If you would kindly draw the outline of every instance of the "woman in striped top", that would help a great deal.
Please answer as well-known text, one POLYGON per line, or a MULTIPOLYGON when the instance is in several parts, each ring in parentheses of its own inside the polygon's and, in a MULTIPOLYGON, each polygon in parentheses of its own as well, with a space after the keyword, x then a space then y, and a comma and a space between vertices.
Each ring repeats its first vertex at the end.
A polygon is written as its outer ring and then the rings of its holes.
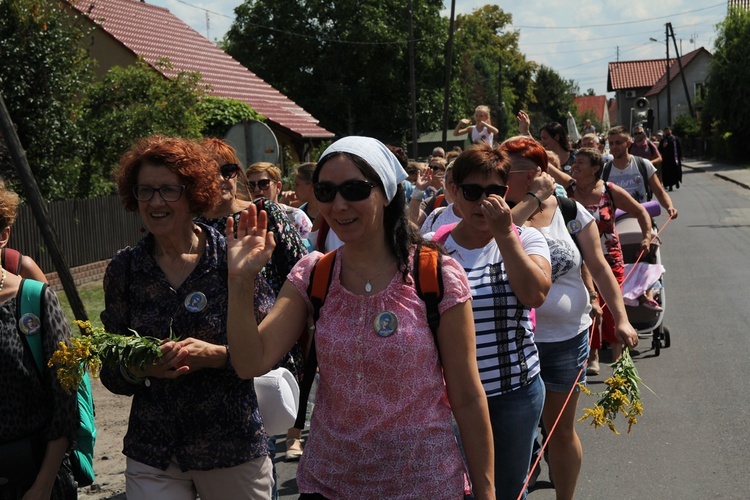
POLYGON ((539 360, 534 340, 531 309, 542 304, 551 285, 549 252, 546 242, 540 233, 532 228, 519 228, 512 223, 510 209, 504 200, 509 163, 505 153, 486 144, 479 144, 463 152, 455 161, 453 168, 454 183, 452 188, 456 204, 464 216, 445 238, 438 232, 436 237, 462 266, 467 274, 472 296, 472 308, 476 330, 477 356, 481 379, 488 401, 494 441, 495 463, 495 481, 497 498, 517 498, 523 486, 528 469, 534 435, 544 404, 544 388, 539 375, 539 360))

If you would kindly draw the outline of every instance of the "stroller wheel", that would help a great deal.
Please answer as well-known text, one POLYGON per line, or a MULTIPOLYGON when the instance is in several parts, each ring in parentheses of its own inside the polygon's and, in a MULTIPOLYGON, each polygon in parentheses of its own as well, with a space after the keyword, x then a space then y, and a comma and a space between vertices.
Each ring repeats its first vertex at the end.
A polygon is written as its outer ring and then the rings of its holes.
POLYGON ((671 345, 671 341, 669 328, 663 325, 662 329, 664 340, 664 348, 669 348, 671 345))
POLYGON ((659 329, 655 329, 653 332, 652 339, 652 347, 654 351, 654 356, 658 356, 660 355, 661 345, 661 337, 662 335, 659 329))

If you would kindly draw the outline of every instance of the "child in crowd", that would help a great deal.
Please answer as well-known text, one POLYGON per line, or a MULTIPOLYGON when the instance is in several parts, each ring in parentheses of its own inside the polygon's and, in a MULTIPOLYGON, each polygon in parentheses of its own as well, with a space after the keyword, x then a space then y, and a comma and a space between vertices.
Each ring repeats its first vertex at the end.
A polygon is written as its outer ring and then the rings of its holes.
POLYGON ((461 119, 455 129, 453 135, 458 136, 469 133, 472 143, 484 142, 492 146, 494 135, 499 133, 498 129, 491 124, 489 107, 485 105, 480 105, 475 109, 474 120, 476 125, 471 125, 470 119, 461 119))

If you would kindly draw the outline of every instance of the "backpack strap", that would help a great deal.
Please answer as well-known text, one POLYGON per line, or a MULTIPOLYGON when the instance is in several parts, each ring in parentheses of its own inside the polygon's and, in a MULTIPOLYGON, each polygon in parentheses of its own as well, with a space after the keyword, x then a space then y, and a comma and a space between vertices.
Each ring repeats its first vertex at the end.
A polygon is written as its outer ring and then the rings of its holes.
POLYGON ((456 226, 459 223, 451 223, 453 224, 448 224, 440 226, 435 232, 433 237, 433 241, 441 245, 444 245, 448 238, 451 232, 456 226))
MULTIPOLYGON (((307 293, 313 307, 313 319, 316 324, 320 311, 325 301, 332 278, 336 255, 335 249, 322 257, 312 266, 307 293)), ((305 364, 303 377, 300 388, 299 405, 294 427, 303 430, 306 417, 308 400, 317 367, 317 358, 315 344, 315 332, 313 329, 310 349, 305 364)))
POLYGON ((603 167, 601 179, 606 183, 607 182, 610 175, 613 163, 613 160, 608 160, 603 167))
POLYGON ((323 252, 325 249, 325 242, 328 234, 330 230, 330 226, 322 215, 321 213, 319 216, 322 219, 319 228, 317 236, 316 243, 317 250, 323 252))
POLYGON ((417 293, 421 300, 425 302, 426 307, 428 324, 432 332, 435 343, 437 347, 437 333, 440 321, 440 313, 438 307, 443 295, 442 266, 440 255, 436 248, 425 247, 420 242, 415 249, 415 264, 413 267, 413 277, 417 293))
POLYGON ((646 201, 651 201, 653 195, 649 183, 649 179, 647 170, 646 165, 646 160, 643 158, 638 156, 634 156, 637 167, 643 179, 644 187, 646 194, 646 201))
POLYGON ((43 331, 42 325, 43 323, 43 310, 42 303, 47 286, 45 283, 30 279, 23 279, 19 287, 17 298, 17 329, 19 334, 33 356, 36 365, 40 376, 44 375, 46 366, 42 341, 43 331), (29 334, 22 329, 24 320, 31 322, 38 321, 36 332, 29 334), (34 318, 30 318, 32 314, 34 318))
POLYGON ((556 196, 558 207, 562 215, 567 229, 577 247, 581 248, 577 238, 577 234, 580 230, 579 224, 572 224, 571 222, 575 220, 577 216, 577 204, 573 199, 557 196, 556 196))
POLYGON ((0 257, 2 263, 2 267, 13 274, 20 275, 23 255, 19 252, 11 248, 3 247, 2 250, 2 254, 0 257))

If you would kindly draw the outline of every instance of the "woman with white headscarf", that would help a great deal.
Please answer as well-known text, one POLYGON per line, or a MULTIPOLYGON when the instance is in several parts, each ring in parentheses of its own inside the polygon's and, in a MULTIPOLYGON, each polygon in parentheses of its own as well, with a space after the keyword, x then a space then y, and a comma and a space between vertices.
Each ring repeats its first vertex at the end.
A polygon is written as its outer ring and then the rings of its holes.
MULTIPOLYGON (((336 252, 329 290, 316 325, 315 338, 320 377, 308 444, 298 468, 297 480, 301 498, 463 498, 465 491, 465 467, 452 430, 451 409, 459 426, 475 498, 494 498, 492 440, 487 405, 478 373, 469 287, 463 269, 450 257, 441 255, 444 296, 439 304, 441 319, 434 339, 426 315, 425 304, 416 293, 412 273, 416 245, 423 240, 408 221, 402 182, 407 176, 394 155, 379 141, 364 137, 348 137, 335 142, 323 154, 313 175, 314 191, 322 214, 344 243, 336 252)), ((261 376, 294 342, 312 308, 307 292, 311 270, 322 254, 316 252, 302 259, 291 272, 274 307, 259 328, 243 311, 252 306, 254 278, 273 249, 273 239, 265 230, 265 214, 251 208, 241 216, 237 238, 229 236, 229 339, 234 368, 241 377, 261 376)))

